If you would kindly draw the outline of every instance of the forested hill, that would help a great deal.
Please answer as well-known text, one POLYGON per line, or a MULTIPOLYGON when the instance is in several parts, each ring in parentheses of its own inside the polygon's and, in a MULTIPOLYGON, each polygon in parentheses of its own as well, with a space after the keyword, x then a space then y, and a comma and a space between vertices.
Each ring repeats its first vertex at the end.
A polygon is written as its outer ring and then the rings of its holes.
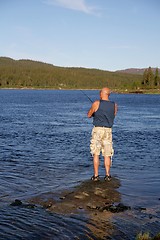
POLYGON ((115 90, 123 90, 127 89, 130 90, 134 90, 138 89, 142 87, 143 76, 139 74, 132 74, 120 72, 113 72, 95 69, 82 68, 70 67, 60 67, 45 63, 29 60, 15 60, 10 58, 4 57, 0 57, 0 88, 42 88, 65 89, 99 89, 105 86, 107 86, 115 90))
MULTIPOLYGON (((143 75, 145 70, 147 69, 145 68, 128 68, 130 69, 118 70, 115 72, 124 73, 136 74, 143 75)), ((155 74, 157 68, 152 68, 152 70, 155 74)), ((158 70, 159 71, 160 71, 159 67, 158 70)))

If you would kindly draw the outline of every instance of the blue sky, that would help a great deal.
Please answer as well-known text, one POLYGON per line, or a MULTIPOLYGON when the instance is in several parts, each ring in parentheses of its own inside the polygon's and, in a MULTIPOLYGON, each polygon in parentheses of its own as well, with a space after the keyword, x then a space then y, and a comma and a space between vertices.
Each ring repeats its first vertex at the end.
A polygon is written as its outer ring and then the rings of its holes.
POLYGON ((53 64, 57 66, 94 68, 112 71, 129 68, 160 67, 160 0, 0 0, 0 56, 10 57, 16 59, 30 59, 53 64))

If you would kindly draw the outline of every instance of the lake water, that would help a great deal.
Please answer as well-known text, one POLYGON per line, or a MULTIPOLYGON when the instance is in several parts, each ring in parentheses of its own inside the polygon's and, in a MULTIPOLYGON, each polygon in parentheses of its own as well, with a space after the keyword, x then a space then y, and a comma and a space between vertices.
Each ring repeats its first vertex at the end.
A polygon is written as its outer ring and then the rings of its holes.
MULTIPOLYGON (((93 235, 87 227, 87 217, 84 213, 79 216, 65 216, 49 213, 41 208, 32 209, 18 208, 11 207, 10 203, 17 199, 24 201, 39 194, 51 192, 56 193, 73 187, 90 178, 93 173, 92 159, 89 150, 89 144, 92 127, 92 119, 87 119, 87 112, 91 104, 85 95, 86 93, 92 100, 99 99, 98 91, 85 91, 84 95, 82 91, 44 90, 0 90, 0 160, 1 164, 0 173, 0 239, 8 240, 27 239, 31 240, 35 239, 39 240, 58 239, 95 239, 93 235)), ((118 103, 119 109, 113 129, 113 140, 115 152, 111 173, 121 181, 121 187, 118 189, 122 195, 122 202, 129 205, 133 208, 139 206, 145 207, 152 212, 152 222, 147 222, 147 229, 145 223, 146 219, 138 225, 133 221, 132 226, 127 222, 128 226, 127 230, 123 230, 126 223, 115 220, 115 225, 119 230, 120 234, 111 239, 135 239, 133 228, 137 231, 145 229, 150 231, 154 234, 160 231, 159 217, 160 213, 160 149, 159 145, 160 141, 160 95, 116 94, 112 94, 110 99, 118 103), (153 214, 157 220, 153 221, 153 214)), ((104 177, 103 159, 101 159, 100 171, 100 175, 104 177)))

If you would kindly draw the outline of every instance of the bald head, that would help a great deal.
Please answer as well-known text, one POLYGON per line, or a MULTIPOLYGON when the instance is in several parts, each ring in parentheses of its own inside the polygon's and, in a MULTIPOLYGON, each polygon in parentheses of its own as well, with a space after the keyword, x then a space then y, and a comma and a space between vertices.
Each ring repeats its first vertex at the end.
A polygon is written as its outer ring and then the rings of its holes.
POLYGON ((107 95, 110 95, 111 92, 109 88, 102 88, 101 92, 107 95))
POLYGON ((100 92, 100 98, 103 100, 108 100, 109 97, 111 92, 109 88, 102 88, 102 90, 100 92))

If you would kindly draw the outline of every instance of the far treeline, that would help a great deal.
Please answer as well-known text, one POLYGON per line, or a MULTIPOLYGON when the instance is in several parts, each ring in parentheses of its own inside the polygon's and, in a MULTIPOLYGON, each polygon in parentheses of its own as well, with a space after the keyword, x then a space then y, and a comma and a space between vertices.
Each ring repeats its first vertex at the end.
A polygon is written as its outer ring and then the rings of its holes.
POLYGON ((10 58, 4 57, 0 57, 0 88, 31 88, 72 89, 99 89, 105 86, 109 87, 115 91, 137 91, 148 89, 158 89, 160 85, 160 79, 159 75, 158 70, 154 71, 150 67, 144 71, 144 75, 117 72, 113 72, 96 69, 81 68, 71 67, 60 67, 45 63, 29 60, 15 60, 10 58))

